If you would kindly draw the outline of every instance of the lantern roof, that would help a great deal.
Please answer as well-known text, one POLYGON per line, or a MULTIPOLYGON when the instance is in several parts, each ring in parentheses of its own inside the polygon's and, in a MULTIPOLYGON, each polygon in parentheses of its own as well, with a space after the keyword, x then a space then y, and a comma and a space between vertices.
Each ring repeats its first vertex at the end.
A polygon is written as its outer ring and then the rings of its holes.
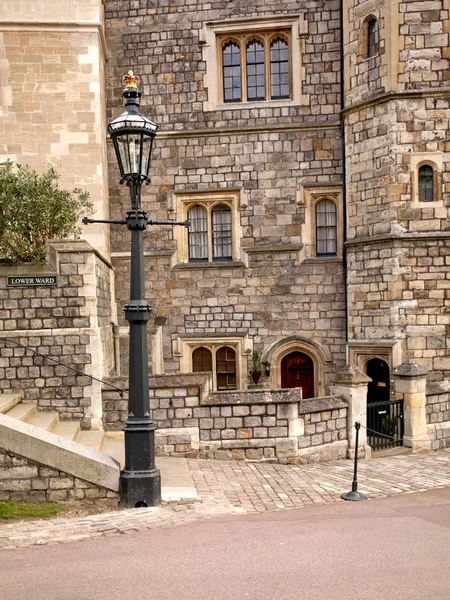
POLYGON ((125 112, 108 124, 108 130, 110 134, 117 133, 126 130, 137 132, 139 131, 154 134, 158 128, 156 124, 148 118, 139 112, 140 98, 142 94, 138 87, 140 81, 139 77, 135 76, 131 70, 122 78, 126 88, 122 91, 122 96, 125 100, 125 112))

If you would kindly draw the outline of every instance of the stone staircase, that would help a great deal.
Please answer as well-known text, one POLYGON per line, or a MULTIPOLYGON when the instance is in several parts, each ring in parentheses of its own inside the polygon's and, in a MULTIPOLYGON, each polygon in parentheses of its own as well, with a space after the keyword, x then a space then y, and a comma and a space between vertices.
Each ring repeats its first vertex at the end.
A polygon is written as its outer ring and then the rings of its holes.
POLYGON ((110 456, 119 462, 122 469, 124 464, 124 446, 123 437, 119 436, 111 437, 107 437, 104 431, 81 431, 78 421, 59 421, 59 413, 51 411, 47 412, 38 411, 35 404, 25 402, 21 394, 17 393, 13 394, 0 394, 0 414, 4 414, 7 416, 33 425, 69 440, 74 441, 92 449, 98 450, 110 456))

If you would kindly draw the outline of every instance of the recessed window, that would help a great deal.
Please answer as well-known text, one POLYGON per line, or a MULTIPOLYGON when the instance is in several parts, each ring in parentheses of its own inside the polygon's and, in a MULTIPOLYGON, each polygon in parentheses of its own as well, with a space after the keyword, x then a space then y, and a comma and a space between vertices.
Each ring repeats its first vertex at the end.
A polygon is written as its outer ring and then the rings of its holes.
POLYGON ((419 169, 418 175, 419 189, 419 202, 432 202, 435 200, 434 195, 434 173, 433 168, 429 165, 422 165, 419 169))
POLYGON ((193 372, 212 372, 212 353, 209 349, 204 347, 201 347, 194 350, 192 356, 193 372))
POLYGON ((368 22, 367 26, 368 28, 367 32, 368 34, 367 38, 368 44, 367 51, 367 55, 369 58, 377 55, 379 46, 379 28, 377 19, 371 18, 368 22))
POLYGON ((282 99, 289 98, 289 51, 287 42, 284 39, 278 38, 271 43, 270 51, 271 69, 271 99, 282 99))
POLYGON ((315 207, 316 233, 316 252, 317 256, 332 255, 337 255, 337 223, 336 204, 331 200, 325 199, 318 202, 315 207))
POLYGON ((232 230, 231 211, 229 207, 225 205, 217 205, 212 208, 211 214, 212 232, 212 242, 213 260, 232 260, 232 230))
POLYGON ((265 56, 264 45, 258 41, 251 41, 247 46, 246 54, 247 56, 247 97, 249 101, 256 100, 265 100, 266 95, 265 90, 265 56))
POLYGON ((240 46, 234 42, 228 42, 223 47, 222 57, 223 65, 223 80, 224 102, 241 102, 241 53, 240 46))
POLYGON ((276 32, 258 32, 258 34, 241 33, 234 35, 232 39, 228 36, 222 36, 217 39, 221 49, 223 90, 222 95, 223 102, 251 102, 269 100, 291 99, 292 94, 291 71, 290 30, 276 32))
POLYGON ((194 349, 192 356, 192 372, 214 372, 214 377, 216 389, 220 391, 227 390, 233 390, 237 389, 237 380, 236 353, 234 349, 227 346, 212 350, 204 346, 194 349))
POLYGON ((189 235, 189 261, 208 261, 208 243, 207 210, 201 206, 193 206, 188 212, 188 219, 190 223, 188 237, 189 235))
POLYGON ((187 213, 187 218, 189 222, 188 247, 189 262, 214 261, 227 261, 232 260, 232 218, 231 209, 228 205, 220 204, 212 207, 208 206, 196 205, 190 208, 187 213))

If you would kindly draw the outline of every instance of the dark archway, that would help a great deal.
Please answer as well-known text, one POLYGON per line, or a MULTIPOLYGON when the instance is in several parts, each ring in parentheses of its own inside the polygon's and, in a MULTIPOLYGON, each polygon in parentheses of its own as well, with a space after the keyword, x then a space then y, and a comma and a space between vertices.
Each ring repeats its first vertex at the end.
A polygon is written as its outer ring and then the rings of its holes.
POLYGON ((302 387, 302 398, 310 398, 314 397, 314 363, 310 356, 300 352, 292 352, 284 357, 281 362, 281 388, 293 388, 302 387))
POLYGON ((368 384, 367 403, 370 404, 376 402, 386 402, 390 400, 390 370, 388 364, 383 360, 379 358, 373 358, 366 363, 366 374, 373 380, 368 384))

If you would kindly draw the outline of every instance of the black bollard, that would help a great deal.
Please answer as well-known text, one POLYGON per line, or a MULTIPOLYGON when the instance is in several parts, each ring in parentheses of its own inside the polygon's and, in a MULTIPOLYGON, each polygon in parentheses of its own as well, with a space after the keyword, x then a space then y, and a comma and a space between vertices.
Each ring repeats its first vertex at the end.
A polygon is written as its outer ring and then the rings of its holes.
POLYGON ((357 501, 366 500, 367 498, 359 493, 357 488, 358 488, 357 476, 358 460, 359 431, 361 426, 360 422, 355 422, 356 436, 355 450, 354 467, 354 472, 351 491, 341 496, 342 500, 353 501, 357 501))

